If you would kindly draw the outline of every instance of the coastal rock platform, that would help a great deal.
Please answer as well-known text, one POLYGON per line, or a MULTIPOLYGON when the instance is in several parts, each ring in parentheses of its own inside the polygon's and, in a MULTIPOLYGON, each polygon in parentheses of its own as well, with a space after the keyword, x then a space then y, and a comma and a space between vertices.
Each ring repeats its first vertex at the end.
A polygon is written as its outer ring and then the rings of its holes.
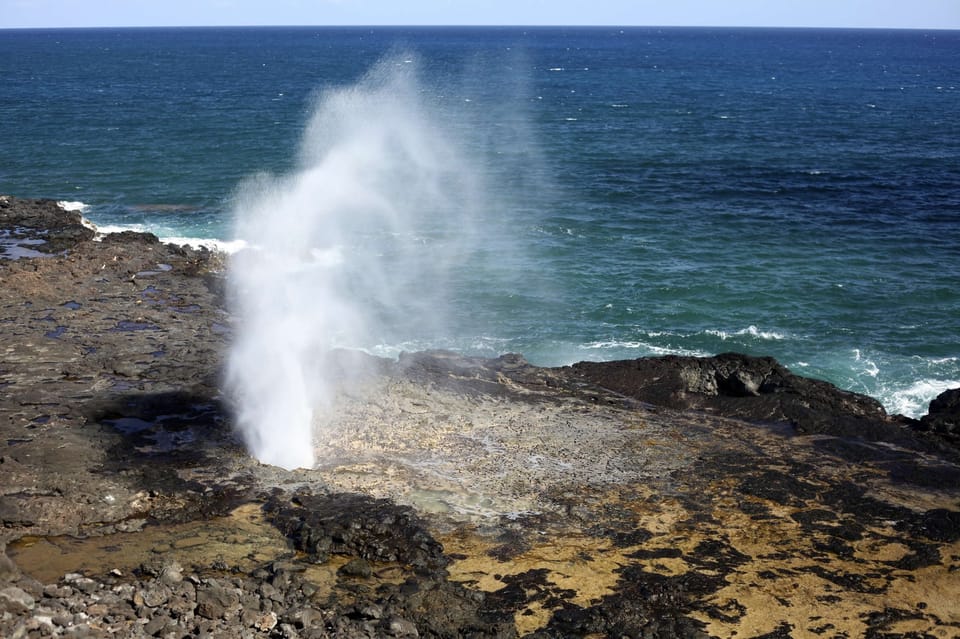
POLYGON ((218 381, 235 320, 224 309, 221 255, 166 244, 147 234, 123 233, 96 239, 80 218, 52 202, 0 197, 0 354, 0 637, 585 637, 957 637, 960 633, 960 459, 955 442, 955 396, 946 394, 926 421, 888 416, 875 401, 794 375, 772 360, 731 354, 708 358, 656 358, 542 369, 513 354, 487 360, 442 352, 408 353, 394 361, 341 351, 331 357, 349 372, 331 410, 316 419, 316 468, 287 471, 258 463, 239 446, 218 381))

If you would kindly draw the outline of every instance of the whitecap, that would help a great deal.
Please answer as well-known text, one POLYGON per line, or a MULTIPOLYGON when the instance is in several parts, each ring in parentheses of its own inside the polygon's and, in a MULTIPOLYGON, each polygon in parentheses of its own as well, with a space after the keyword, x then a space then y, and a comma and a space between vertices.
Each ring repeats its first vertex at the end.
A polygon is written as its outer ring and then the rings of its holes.
POLYGON ((67 211, 72 211, 83 212, 87 210, 89 206, 83 202, 79 201, 73 201, 63 200, 57 202, 59 206, 63 209, 67 211))
POLYGON ((763 331, 759 329, 754 325, 751 325, 745 329, 738 331, 738 335, 746 334, 766 340, 782 340, 787 338, 787 335, 774 331, 763 331))
POLYGON ((130 231, 141 233, 148 231, 147 226, 140 224, 127 224, 123 225, 99 225, 95 226, 98 235, 93 239, 99 241, 106 235, 130 231))
POLYGON ((232 254, 248 247, 248 243, 243 239, 225 240, 187 236, 159 235, 156 228, 152 228, 146 225, 137 223, 128 224, 90 225, 92 229, 97 231, 93 241, 102 241, 104 236, 116 233, 128 232, 145 233, 150 232, 157 234, 161 243, 188 247, 196 249, 205 248, 209 250, 228 254, 232 254))
POLYGON ((710 354, 700 350, 661 346, 640 341, 631 341, 611 339, 611 340, 589 342, 579 345, 580 350, 608 351, 633 350, 641 350, 648 355, 679 355, 703 357, 710 354))
POLYGON ((631 341, 608 340, 606 341, 598 341, 581 344, 579 348, 585 350, 596 350, 618 348, 630 349, 643 348, 648 346, 645 342, 631 341))
POLYGON ((653 345, 647 345, 647 347, 652 354, 657 355, 676 355, 696 357, 707 357, 711 355, 709 352, 697 349, 690 349, 666 347, 662 347, 653 345))
POLYGON ((724 341, 733 337, 748 335, 759 339, 775 341, 780 340, 787 339, 787 335, 774 331, 766 331, 760 330, 756 325, 751 325, 746 328, 735 331, 731 333, 722 330, 708 329, 703 333, 717 337, 724 341))

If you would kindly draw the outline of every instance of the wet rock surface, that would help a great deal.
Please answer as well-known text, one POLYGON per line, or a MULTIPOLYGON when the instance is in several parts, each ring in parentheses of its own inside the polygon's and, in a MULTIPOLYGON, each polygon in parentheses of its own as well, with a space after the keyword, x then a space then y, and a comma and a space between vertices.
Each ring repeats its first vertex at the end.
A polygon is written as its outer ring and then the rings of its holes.
POLYGON ((75 211, 67 211, 54 200, 27 200, 0 195, 0 216, 3 220, 3 227, 0 231, 0 256, 11 259, 42 254, 50 255, 64 252, 94 238, 95 232, 92 226, 84 224, 81 215, 75 211))
POLYGON ((95 241, 80 219, 52 202, 0 198, 3 258, 0 262, 0 600, 0 637, 731 637, 960 637, 960 475, 955 446, 956 395, 947 392, 917 424, 887 416, 875 401, 792 375, 773 360, 729 354, 706 359, 664 358, 542 369, 513 354, 488 360, 441 352, 408 354, 393 362, 350 353, 334 354, 346 380, 333 409, 316 424, 317 468, 290 472, 256 463, 238 446, 217 381, 233 321, 223 310, 219 255, 162 244, 151 235, 117 234, 95 241))

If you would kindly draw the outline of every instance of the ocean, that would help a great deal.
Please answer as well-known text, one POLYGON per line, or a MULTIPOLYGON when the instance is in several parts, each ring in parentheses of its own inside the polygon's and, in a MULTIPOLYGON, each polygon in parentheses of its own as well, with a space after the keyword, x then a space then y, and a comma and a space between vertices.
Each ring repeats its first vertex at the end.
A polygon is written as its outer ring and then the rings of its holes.
POLYGON ((638 28, 275 28, 0 30, 0 193, 68 201, 103 230, 138 229, 180 242, 208 242, 232 251, 271 240, 309 258, 291 279, 304 291, 317 269, 337 270, 319 314, 342 304, 369 330, 344 333, 341 325, 306 317, 299 330, 330 331, 330 343, 387 355, 432 347, 488 356, 517 351, 539 366, 668 354, 705 355, 731 351, 773 356, 794 371, 878 398, 889 412, 920 416, 937 393, 960 384, 960 31, 638 28))

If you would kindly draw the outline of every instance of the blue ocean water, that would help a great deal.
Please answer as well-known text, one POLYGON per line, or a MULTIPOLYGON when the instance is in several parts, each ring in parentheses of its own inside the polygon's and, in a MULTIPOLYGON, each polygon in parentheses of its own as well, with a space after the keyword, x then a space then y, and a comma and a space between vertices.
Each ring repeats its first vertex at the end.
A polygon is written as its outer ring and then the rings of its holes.
MULTIPOLYGON (((0 30, 0 192, 84 203, 86 216, 102 227, 140 227, 167 238, 234 240, 233 212, 241 185, 257 174, 289 175, 302 163, 303 140, 316 105, 334 90, 349 91, 379 62, 416 65, 419 98, 483 187, 471 196, 463 257, 446 268, 446 322, 404 322, 357 345, 382 354, 439 346, 484 355, 518 351, 542 366, 668 353, 709 354, 733 350, 775 357, 792 369, 880 399, 890 411, 918 416, 936 394, 960 381, 960 32, 641 28, 301 28, 0 30)), ((413 233, 429 252, 429 228, 413 233)), ((432 283, 412 282, 410 296, 432 283)))

